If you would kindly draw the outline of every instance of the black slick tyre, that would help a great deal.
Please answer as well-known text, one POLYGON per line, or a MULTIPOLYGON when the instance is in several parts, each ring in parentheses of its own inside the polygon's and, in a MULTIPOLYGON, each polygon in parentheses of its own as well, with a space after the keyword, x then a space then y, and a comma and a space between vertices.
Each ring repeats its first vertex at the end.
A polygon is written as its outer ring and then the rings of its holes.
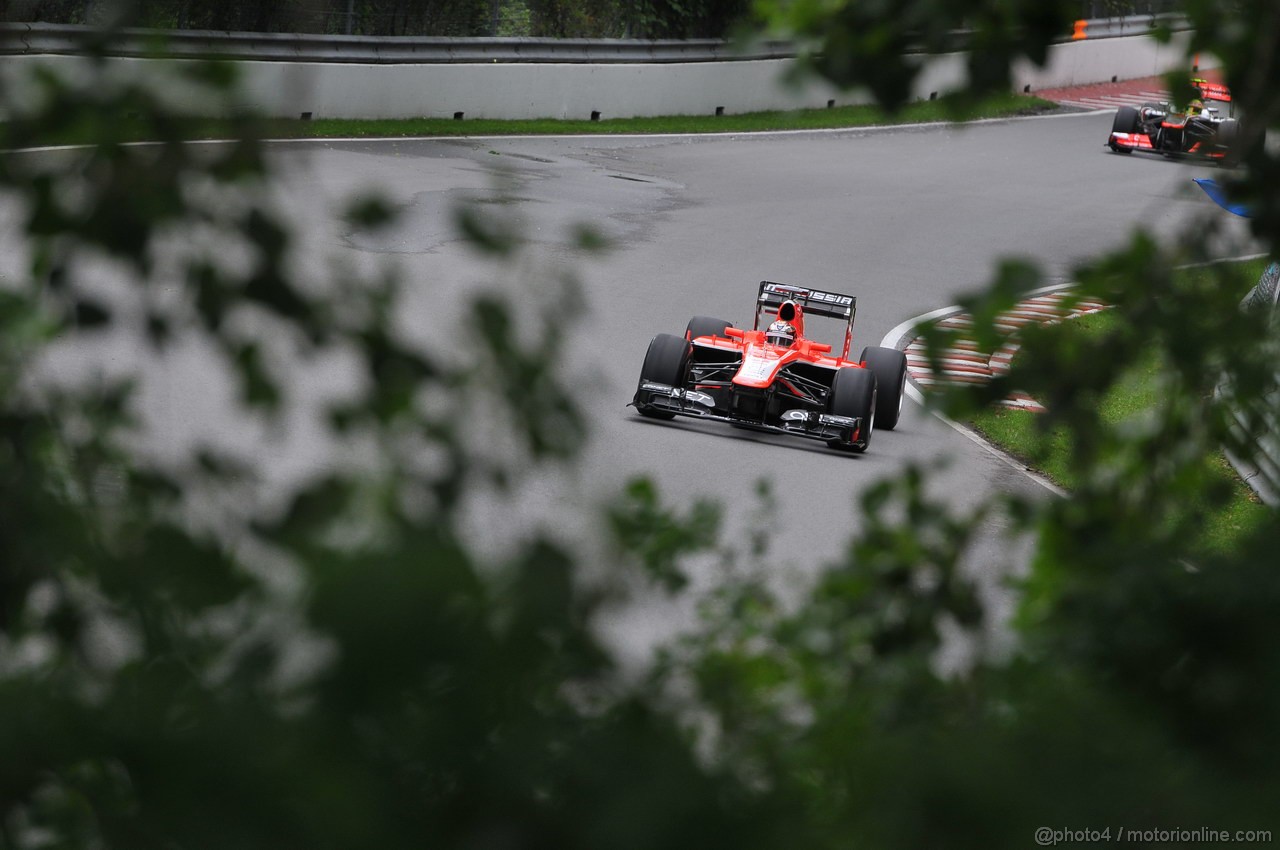
POLYGON ((1139 114, 1136 108, 1126 106, 1119 108, 1113 122, 1112 133, 1132 133, 1136 132, 1139 124, 1139 114))
MULTIPOLYGON (((1139 113, 1134 107, 1120 107, 1113 121, 1112 133, 1120 133, 1131 134, 1137 131, 1139 124, 1139 113)), ((1113 143, 1108 143, 1111 150, 1117 153, 1126 154, 1131 154, 1133 149, 1121 147, 1113 143)))
POLYGON ((827 442, 832 448, 847 448, 855 453, 865 452, 874 431, 876 414, 876 377, 869 369, 851 368, 841 368, 835 375, 827 403, 827 412, 833 415, 860 418, 862 422, 857 441, 852 446, 835 439, 827 442))
POLYGON ((686 330, 686 339, 692 339, 703 336, 710 336, 725 337, 725 328, 732 327, 731 323, 723 320, 705 316, 695 316, 689 320, 686 330))
POLYGON ((683 385, 687 367, 689 343, 686 339, 670 334, 658 334, 651 340, 643 363, 635 401, 637 411, 644 416, 657 419, 673 419, 675 414, 642 405, 640 401, 639 385, 647 381, 678 387, 683 385))
POLYGON ((1229 119, 1224 121, 1217 127, 1216 144, 1224 149, 1224 155, 1220 163, 1226 167, 1235 167, 1239 165, 1242 158, 1242 152, 1240 146, 1238 122, 1234 119, 1229 119))
POLYGON ((904 353, 893 348, 881 347, 867 347, 862 351, 861 359, 877 379, 877 394, 876 427, 885 430, 893 430, 897 425, 901 415, 907 375, 907 361, 904 353))

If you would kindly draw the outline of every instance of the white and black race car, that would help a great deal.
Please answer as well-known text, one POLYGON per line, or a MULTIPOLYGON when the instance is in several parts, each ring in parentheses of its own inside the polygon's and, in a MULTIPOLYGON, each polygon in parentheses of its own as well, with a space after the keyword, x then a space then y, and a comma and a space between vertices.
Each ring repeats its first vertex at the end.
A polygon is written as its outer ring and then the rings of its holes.
POLYGON ((1158 153, 1168 156, 1194 157, 1217 161, 1229 166, 1239 163, 1241 152, 1241 134, 1239 117, 1234 113, 1234 104, 1227 86, 1202 80, 1193 80, 1200 95, 1188 108, 1178 108, 1167 102, 1149 102, 1137 107, 1122 107, 1117 111, 1107 145, 1113 152, 1130 155, 1134 150, 1158 153))

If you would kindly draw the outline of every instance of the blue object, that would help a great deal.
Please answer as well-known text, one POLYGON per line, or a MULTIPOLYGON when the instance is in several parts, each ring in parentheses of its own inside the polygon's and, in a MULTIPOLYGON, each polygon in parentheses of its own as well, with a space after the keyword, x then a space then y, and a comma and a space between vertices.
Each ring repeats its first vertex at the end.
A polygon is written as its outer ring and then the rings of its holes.
POLYGON ((1195 182, 1204 190, 1215 203, 1232 213, 1244 217, 1252 217, 1252 212, 1248 205, 1240 203, 1233 203, 1228 199, 1226 189, 1213 178, 1193 178, 1195 182))

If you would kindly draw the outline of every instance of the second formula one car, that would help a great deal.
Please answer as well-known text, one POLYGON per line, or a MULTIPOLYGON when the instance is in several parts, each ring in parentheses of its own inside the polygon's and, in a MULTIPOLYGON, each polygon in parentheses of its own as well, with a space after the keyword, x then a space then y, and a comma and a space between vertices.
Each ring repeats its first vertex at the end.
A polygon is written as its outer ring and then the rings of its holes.
POLYGON ((659 334, 650 342, 632 404, 642 416, 668 419, 681 415, 726 422, 738 427, 823 440, 831 447, 864 453, 876 428, 892 430, 900 420, 907 370, 905 354, 893 348, 865 347, 857 361, 848 359, 857 300, 849 295, 765 281, 759 284, 753 329, 740 329, 723 320, 700 316, 691 319, 683 336, 659 334), (830 317, 844 323, 843 348, 837 357, 831 346, 804 336, 805 318, 830 317))
POLYGON ((1185 108, 1178 108, 1167 102, 1148 102, 1139 107, 1121 107, 1117 112, 1107 144, 1116 153, 1129 154, 1136 150, 1158 153, 1168 156, 1185 156, 1214 160, 1230 166, 1238 163, 1241 155, 1239 118, 1235 115, 1233 102, 1226 86, 1197 79, 1193 83, 1201 95, 1185 108))

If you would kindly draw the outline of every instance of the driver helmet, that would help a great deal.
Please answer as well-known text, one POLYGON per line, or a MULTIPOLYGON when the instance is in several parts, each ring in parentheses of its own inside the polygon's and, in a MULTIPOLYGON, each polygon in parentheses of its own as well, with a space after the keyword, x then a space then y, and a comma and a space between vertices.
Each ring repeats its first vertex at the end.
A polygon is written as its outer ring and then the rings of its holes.
POLYGON ((1204 101, 1199 98, 1195 98, 1188 104, 1188 114, 1202 114, 1205 110, 1204 101))
POLYGON ((772 323, 768 328, 766 332, 766 343, 784 347, 789 347, 793 345, 795 341, 796 335, 795 327, 789 322, 779 320, 772 323))

